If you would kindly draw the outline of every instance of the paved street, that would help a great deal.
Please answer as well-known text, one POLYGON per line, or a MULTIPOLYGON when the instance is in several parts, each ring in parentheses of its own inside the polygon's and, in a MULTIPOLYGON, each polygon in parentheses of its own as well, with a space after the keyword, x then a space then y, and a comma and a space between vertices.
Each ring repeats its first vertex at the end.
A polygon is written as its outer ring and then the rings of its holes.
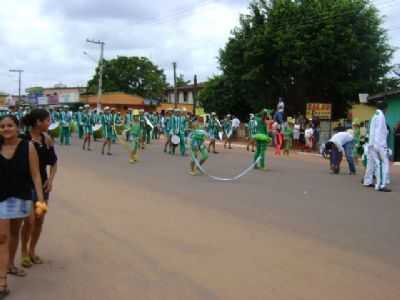
MULTIPOLYGON (((191 177, 188 173, 189 159, 162 154, 161 145, 151 145, 141 156, 140 163, 132 166, 127 163, 126 151, 121 145, 114 146, 112 157, 100 156, 100 143, 95 144, 95 152, 83 152, 75 140, 75 146, 58 148, 60 164, 43 240, 40 245, 40 253, 46 260, 46 264, 32 268, 27 278, 10 280, 12 294, 9 299, 71 300, 104 299, 184 299, 265 299, 282 300, 379 299, 400 300, 400 174, 398 166, 392 177, 393 193, 378 193, 360 185, 360 177, 346 175, 334 176, 329 174, 327 162, 313 156, 295 155, 289 158, 276 158, 269 153, 269 172, 253 171, 238 182, 230 183, 216 182, 204 176, 191 177)), ((251 163, 251 155, 243 149, 225 150, 220 146, 220 154, 211 156, 205 167, 213 175, 230 177, 237 174, 251 163)))

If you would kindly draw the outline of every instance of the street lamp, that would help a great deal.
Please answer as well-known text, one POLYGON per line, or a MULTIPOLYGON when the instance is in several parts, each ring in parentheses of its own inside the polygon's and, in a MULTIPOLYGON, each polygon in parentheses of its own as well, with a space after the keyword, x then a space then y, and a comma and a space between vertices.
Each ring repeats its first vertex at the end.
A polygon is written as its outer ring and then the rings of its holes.
POLYGON ((21 73, 25 71, 24 70, 18 69, 10 69, 9 72, 16 73, 20 74, 19 75, 19 80, 18 97, 18 102, 20 105, 21 101, 21 73))
POLYGON ((96 63, 98 63, 98 61, 93 57, 85 51, 82 53, 89 58, 91 60, 96 63))

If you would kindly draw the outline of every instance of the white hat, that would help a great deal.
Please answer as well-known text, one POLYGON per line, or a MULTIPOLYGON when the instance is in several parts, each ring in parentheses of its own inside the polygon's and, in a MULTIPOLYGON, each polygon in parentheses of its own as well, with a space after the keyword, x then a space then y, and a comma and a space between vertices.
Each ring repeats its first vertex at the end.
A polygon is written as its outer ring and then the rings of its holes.
POLYGON ((90 106, 91 105, 87 104, 83 106, 86 108, 90 108, 90 106))
POLYGON ((111 107, 107 106, 105 108, 104 106, 104 111, 109 110, 111 109, 109 108, 111 107))
POLYGON ((67 105, 62 106, 65 108, 69 108, 69 106, 67 105))
POLYGON ((354 130, 352 129, 348 129, 347 131, 350 135, 354 136, 354 130))

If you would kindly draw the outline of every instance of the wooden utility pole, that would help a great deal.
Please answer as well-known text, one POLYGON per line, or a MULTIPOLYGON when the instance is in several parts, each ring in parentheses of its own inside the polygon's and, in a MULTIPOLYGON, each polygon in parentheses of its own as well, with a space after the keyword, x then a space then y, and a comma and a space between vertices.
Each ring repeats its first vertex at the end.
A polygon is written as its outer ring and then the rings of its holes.
POLYGON ((174 78, 174 104, 175 110, 178 106, 178 97, 177 86, 176 69, 177 65, 176 62, 173 62, 174 78))

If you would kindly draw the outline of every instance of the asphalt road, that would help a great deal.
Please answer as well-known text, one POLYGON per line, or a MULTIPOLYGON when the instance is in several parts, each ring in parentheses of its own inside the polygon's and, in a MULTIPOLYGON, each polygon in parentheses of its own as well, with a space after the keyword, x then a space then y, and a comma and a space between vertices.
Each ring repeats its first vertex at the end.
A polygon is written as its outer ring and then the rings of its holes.
MULTIPOLYGON (((188 173, 189 157, 172 157, 163 153, 159 144, 152 145, 141 155, 139 164, 128 165, 126 150, 120 145, 115 146, 112 157, 100 155, 100 144, 96 143, 94 152, 83 152, 75 139, 72 147, 58 147, 60 161, 59 170, 51 200, 49 214, 39 253, 46 261, 45 265, 33 267, 26 278, 10 280, 12 294, 9 299, 71 300, 92 299, 283 299, 288 300, 307 299, 400 299, 400 175, 398 167, 392 174, 392 193, 379 193, 361 186, 359 176, 329 175, 326 161, 314 156, 294 155, 289 158, 277 158, 269 154, 269 172, 253 171, 239 181, 230 183, 216 182, 204 176, 191 177, 188 173)), ((225 150, 220 148, 221 154, 211 156, 205 167, 211 174, 221 176, 234 176, 251 163, 251 155, 243 149, 225 150)))

